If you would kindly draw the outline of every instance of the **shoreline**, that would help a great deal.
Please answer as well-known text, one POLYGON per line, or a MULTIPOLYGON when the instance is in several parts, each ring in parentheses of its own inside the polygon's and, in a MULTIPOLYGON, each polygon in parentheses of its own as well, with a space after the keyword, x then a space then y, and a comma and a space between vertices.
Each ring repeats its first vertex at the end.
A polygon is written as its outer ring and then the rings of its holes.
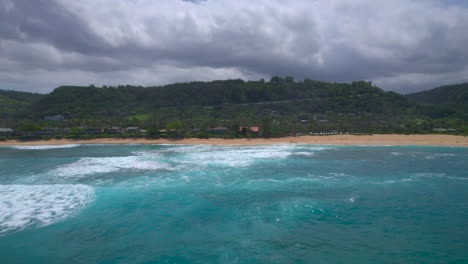
POLYGON ((82 144, 169 144, 192 145, 261 145, 284 144, 300 144, 323 145, 378 146, 435 146, 458 147, 468 147, 468 137, 464 136, 446 135, 431 134, 427 135, 410 135, 388 134, 376 134, 372 135, 340 135, 318 136, 305 136, 291 137, 273 138, 267 139, 263 138, 251 139, 227 139, 213 138, 207 139, 189 138, 177 140, 163 139, 146 139, 142 138, 130 139, 121 139, 111 138, 83 140, 56 139, 48 140, 22 141, 10 140, 4 141, 0 141, 0 146, 26 146, 49 145, 82 144))

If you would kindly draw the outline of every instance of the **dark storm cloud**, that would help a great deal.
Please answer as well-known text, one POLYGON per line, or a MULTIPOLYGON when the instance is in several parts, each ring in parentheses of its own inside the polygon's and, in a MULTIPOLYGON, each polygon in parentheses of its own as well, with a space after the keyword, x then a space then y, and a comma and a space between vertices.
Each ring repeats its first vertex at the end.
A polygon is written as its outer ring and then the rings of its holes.
POLYGON ((306 0, 284 1, 270 0, 246 1, 210 0, 206 1, 150 0, 40 0, 36 1, 16 0, 0 0, 0 88, 44 91, 48 91, 61 84, 133 84, 150 85, 181 81, 235 78, 256 79, 273 75, 290 75, 299 79, 306 78, 334 81, 371 80, 383 88, 406 92, 434 87, 442 84, 467 81, 468 43, 468 8, 456 1, 418 1, 400 0, 390 1, 354 0, 310 1, 306 0))
POLYGON ((0 33, 3 39, 15 40, 25 42, 41 42, 50 44, 57 48, 67 51, 76 51, 85 53, 102 51, 106 48, 101 41, 91 32, 84 21, 52 0, 39 0, 35 1, 21 0, 2 0, 4 8, 12 3, 11 9, 6 8, 0 9, 0 33))

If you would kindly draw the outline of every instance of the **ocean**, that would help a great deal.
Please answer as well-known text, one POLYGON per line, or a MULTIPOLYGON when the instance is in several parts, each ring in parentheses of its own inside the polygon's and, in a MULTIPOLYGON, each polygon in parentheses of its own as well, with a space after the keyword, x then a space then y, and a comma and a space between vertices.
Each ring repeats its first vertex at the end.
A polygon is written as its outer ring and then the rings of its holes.
POLYGON ((34 146, 0 147, 0 263, 284 263, 468 263, 468 148, 435 147, 278 145, 265 146, 153 145, 83 145, 71 144, 60 146, 34 146))

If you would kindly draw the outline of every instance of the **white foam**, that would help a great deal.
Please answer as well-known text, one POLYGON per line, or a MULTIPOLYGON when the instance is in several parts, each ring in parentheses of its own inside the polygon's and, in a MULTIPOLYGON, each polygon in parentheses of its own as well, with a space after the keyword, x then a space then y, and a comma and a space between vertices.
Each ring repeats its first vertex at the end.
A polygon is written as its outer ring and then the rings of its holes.
POLYGON ((132 152, 132 154, 140 157, 155 159, 162 159, 164 157, 161 151, 157 150, 158 151, 136 151, 132 152))
POLYGON ((390 180, 382 182, 375 183, 378 184, 392 184, 406 182, 410 182, 414 181, 414 179, 406 178, 408 179, 394 180, 390 180))
POLYGON ((349 176, 348 174, 344 173, 342 173, 330 172, 329 175, 340 177, 349 176))
POLYGON ((46 145, 28 146, 12 146, 12 148, 23 150, 42 150, 53 149, 68 148, 72 148, 80 146, 80 144, 67 144, 63 145, 46 145))
POLYGON ((279 145, 264 147, 266 146, 245 147, 225 147, 203 146, 198 146, 182 147, 174 149, 177 152, 186 154, 182 157, 178 157, 177 160, 186 163, 193 163, 204 166, 211 165, 220 165, 234 167, 244 167, 249 165, 256 161, 263 160, 281 159, 286 158, 293 154, 294 146, 286 145, 287 146, 279 145))
POLYGON ((164 150, 168 151, 172 151, 178 153, 191 153, 198 152, 209 151, 219 149, 223 147, 218 147, 211 145, 187 145, 185 146, 174 146, 173 148, 165 149, 164 150))
POLYGON ((318 179, 305 178, 301 177, 293 177, 295 178, 290 178, 282 180, 270 179, 263 179, 249 180, 248 182, 249 184, 253 183, 264 182, 283 183, 294 182, 301 181, 314 182, 318 180, 318 179))
POLYGON ((77 213, 87 205, 94 200, 94 190, 92 187, 83 185, 0 185, 0 235, 13 232, 19 231, 29 227, 41 227, 56 223, 65 219, 77 213))
POLYGON ((455 154, 441 153, 424 153, 426 154, 425 158, 428 159, 432 160, 435 159, 442 157, 451 157, 456 156, 455 154))
POLYGON ((281 216, 288 216, 295 215, 299 213, 301 214, 306 212, 310 212, 315 213, 315 211, 320 210, 316 201, 312 199, 306 198, 292 198, 294 199, 290 199, 279 201, 278 203, 279 209, 281 216))
POLYGON ((355 195, 351 197, 347 200, 351 203, 355 203, 357 199, 359 199, 360 196, 359 195, 355 195))
POLYGON ((311 152, 296 152, 292 154, 297 155, 303 156, 310 157, 315 155, 315 153, 311 152))
POLYGON ((444 173, 416 173, 415 176, 428 177, 443 177, 448 176, 444 173))
POLYGON ((168 164, 151 160, 144 159, 144 157, 134 156, 130 156, 126 157, 88 157, 82 158, 75 162, 60 167, 50 172, 59 176, 70 177, 101 173, 109 173, 127 169, 128 170, 169 170, 174 169, 168 164))
POLYGON ((451 179, 460 180, 468 180, 468 178, 463 178, 450 176, 444 173, 417 173, 419 174, 415 174, 415 176, 420 177, 435 177, 451 179))
POLYGON ((444 157, 452 157, 457 156, 457 154, 447 153, 439 153, 421 152, 409 152, 405 153, 399 152, 391 152, 391 155, 395 156, 408 155, 412 157, 419 157, 423 156, 426 159, 432 160, 444 157))
POLYGON ((269 182, 282 183, 283 181, 271 179, 259 179, 255 180, 249 180, 248 183, 264 182, 269 182))
POLYGON ((180 146, 165 150, 159 150, 160 152, 175 152, 183 155, 177 157, 177 162, 190 163, 203 166, 212 165, 221 165, 233 167, 243 167, 248 166, 257 161, 262 160, 282 159, 294 155, 312 156, 316 154, 312 151, 317 151, 331 149, 330 147, 320 147, 304 145, 297 145, 284 144, 280 145, 274 145, 262 146, 258 145, 254 146, 224 146, 202 145, 198 145, 180 146))
POLYGON ((188 182, 192 181, 190 179, 190 177, 189 177, 185 175, 180 178, 180 179, 188 183, 188 182))

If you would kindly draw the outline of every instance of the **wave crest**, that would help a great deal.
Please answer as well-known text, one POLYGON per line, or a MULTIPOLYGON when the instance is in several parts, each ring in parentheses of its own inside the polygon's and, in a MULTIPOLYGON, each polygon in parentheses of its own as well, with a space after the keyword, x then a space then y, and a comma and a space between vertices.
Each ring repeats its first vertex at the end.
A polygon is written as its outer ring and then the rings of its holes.
POLYGON ((23 150, 42 150, 53 149, 68 148, 72 148, 80 146, 80 144, 67 144, 63 145, 46 145, 28 146, 12 146, 12 148, 23 150))
POLYGON ((126 157, 102 157, 98 158, 88 157, 82 158, 77 161, 55 169, 51 173, 61 176, 69 177, 80 176, 95 174, 109 173, 127 169, 138 170, 169 170, 174 169, 169 164, 145 159, 138 156, 130 156, 126 157))

